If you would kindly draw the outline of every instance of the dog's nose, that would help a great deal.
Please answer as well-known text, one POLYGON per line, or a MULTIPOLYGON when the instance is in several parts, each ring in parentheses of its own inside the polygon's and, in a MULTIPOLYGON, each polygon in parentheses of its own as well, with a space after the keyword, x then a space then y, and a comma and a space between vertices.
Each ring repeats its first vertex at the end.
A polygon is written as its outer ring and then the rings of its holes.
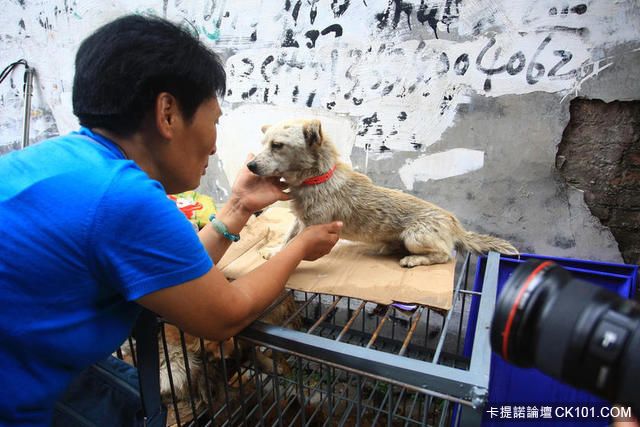
POLYGON ((258 167, 257 163, 254 161, 250 161, 247 165, 248 168, 251 172, 256 173, 257 173, 258 167))

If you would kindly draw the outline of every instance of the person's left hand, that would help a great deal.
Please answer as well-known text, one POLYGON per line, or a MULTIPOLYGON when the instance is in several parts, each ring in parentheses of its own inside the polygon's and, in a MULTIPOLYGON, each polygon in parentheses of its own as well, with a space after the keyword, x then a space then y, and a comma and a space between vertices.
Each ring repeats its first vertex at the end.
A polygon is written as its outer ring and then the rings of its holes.
POLYGON ((236 198, 243 208, 252 213, 260 210, 268 206, 277 201, 290 200, 290 195, 282 191, 288 188, 287 184, 280 181, 280 177, 263 177, 253 174, 246 166, 255 156, 250 153, 237 176, 232 188, 232 198, 236 198))

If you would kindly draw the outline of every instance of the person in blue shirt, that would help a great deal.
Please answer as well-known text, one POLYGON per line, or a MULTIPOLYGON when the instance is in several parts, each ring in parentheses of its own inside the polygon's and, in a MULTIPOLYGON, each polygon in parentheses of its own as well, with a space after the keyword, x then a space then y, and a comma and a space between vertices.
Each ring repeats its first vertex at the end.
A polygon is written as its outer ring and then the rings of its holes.
POLYGON ((221 114, 219 99, 226 92, 226 76, 220 59, 186 30, 158 17, 124 16, 100 28, 81 43, 77 52, 72 105, 82 129, 0 157, 0 416, 0 425, 49 425, 55 403, 74 376, 84 368, 113 352, 129 333, 142 305, 189 333, 213 340, 226 340, 248 325, 281 293, 288 278, 301 260, 314 260, 328 253, 339 238, 340 222, 309 227, 261 267, 236 280, 232 286, 215 265, 253 213, 279 200, 288 200, 284 185, 277 180, 258 177, 245 168, 238 174, 229 198, 216 217, 227 233, 208 225, 197 234, 167 195, 197 188, 210 156, 216 152, 216 125, 221 114))

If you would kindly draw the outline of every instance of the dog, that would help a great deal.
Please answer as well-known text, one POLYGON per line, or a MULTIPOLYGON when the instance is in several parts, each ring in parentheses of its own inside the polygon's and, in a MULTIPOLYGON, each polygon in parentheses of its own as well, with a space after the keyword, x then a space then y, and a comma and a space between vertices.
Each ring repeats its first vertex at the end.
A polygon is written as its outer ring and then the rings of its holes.
MULTIPOLYGON (((193 409, 198 415, 211 403, 215 414, 225 403, 225 397, 231 399, 233 406, 239 398, 237 388, 233 385, 238 382, 237 377, 240 371, 238 364, 255 362, 258 368, 265 373, 290 376, 292 370, 282 353, 274 353, 269 349, 259 349, 247 341, 230 338, 222 342, 201 339, 180 331, 176 326, 164 323, 164 340, 159 336, 160 370, 160 382, 161 396, 168 409, 167 426, 173 426, 179 420, 184 423, 193 419, 193 409), (222 358, 226 361, 227 372, 223 371, 222 358), (187 359, 189 368, 189 377, 187 373, 187 359), (237 371, 234 375, 230 370, 237 371), (184 338, 184 348, 181 342, 184 338), (171 381, 168 375, 171 371, 171 381)), ((260 317, 260 320, 273 325, 281 325, 287 320, 291 319, 286 326, 293 329, 301 329, 302 320, 299 315, 294 315, 298 307, 292 294, 285 291, 276 305, 260 317)), ((125 350, 125 358, 129 355, 125 350)), ((249 387, 246 380, 245 387, 249 387)))
MULTIPOLYGON (((510 242, 499 238, 467 231, 453 214, 433 204, 403 192, 374 185, 366 175, 354 171, 346 164, 340 161, 337 149, 322 131, 321 123, 318 119, 303 120, 299 119, 263 126, 262 150, 246 165, 256 175, 268 177, 275 176, 283 178, 289 186, 292 199, 292 209, 297 219, 285 239, 285 244, 293 238, 306 226, 339 220, 343 222, 341 238, 376 245, 380 254, 402 253, 406 255, 400 259, 400 266, 407 267, 451 262, 453 249, 464 249, 478 254, 494 251, 504 254, 517 255, 518 251, 510 242)), ((269 258, 275 251, 262 252, 264 257, 269 258)))

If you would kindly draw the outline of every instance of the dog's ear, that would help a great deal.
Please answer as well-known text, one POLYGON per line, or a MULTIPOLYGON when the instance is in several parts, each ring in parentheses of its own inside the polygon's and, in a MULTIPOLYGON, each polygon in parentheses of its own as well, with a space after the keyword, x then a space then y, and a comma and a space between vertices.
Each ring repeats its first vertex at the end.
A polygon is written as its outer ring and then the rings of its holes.
POLYGON ((270 125, 263 125, 261 128, 262 133, 264 133, 272 126, 270 125))
POLYGON ((315 120, 310 120, 304 123, 303 128, 303 133, 305 141, 308 146, 317 145, 321 144, 323 139, 321 124, 320 120, 314 119, 315 120))

